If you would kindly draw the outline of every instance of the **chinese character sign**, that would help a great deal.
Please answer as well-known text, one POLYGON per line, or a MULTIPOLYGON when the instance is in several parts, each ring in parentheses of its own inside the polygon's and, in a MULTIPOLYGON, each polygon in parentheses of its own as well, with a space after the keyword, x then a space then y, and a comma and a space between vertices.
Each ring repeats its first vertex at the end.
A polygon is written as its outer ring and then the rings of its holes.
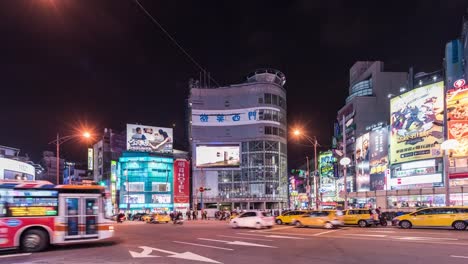
POLYGON ((189 166, 189 161, 181 159, 177 159, 174 163, 174 203, 189 203, 189 166))
POLYGON ((454 89, 450 90, 447 94, 447 109, 448 131, 448 138, 457 140, 459 144, 457 148, 451 151, 453 157, 464 157, 468 156, 468 86, 465 86, 460 89, 454 89))
MULTIPOLYGON (((281 111, 278 109, 266 107, 257 107, 255 108, 232 109, 230 110, 206 110, 192 109, 192 126, 223 126, 244 125, 253 124, 257 122, 262 122, 262 114, 264 109, 271 110, 281 111)), ((268 120, 268 123, 275 123, 280 124, 279 121, 268 120)))
POLYGON ((391 140, 390 149, 390 160, 392 164, 415 160, 434 158, 443 156, 440 147, 443 140, 443 113, 444 105, 443 82, 439 82, 415 89, 396 97, 391 100, 391 118, 390 122, 391 126, 390 136, 391 140))

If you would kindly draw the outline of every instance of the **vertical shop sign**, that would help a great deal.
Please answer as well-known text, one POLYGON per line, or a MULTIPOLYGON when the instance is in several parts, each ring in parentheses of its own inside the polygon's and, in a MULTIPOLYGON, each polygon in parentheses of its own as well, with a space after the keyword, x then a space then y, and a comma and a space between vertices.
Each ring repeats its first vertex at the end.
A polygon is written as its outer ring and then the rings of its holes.
POLYGON ((189 161, 181 159, 177 159, 174 163, 174 170, 175 174, 174 181, 174 203, 189 203, 189 165, 189 161))

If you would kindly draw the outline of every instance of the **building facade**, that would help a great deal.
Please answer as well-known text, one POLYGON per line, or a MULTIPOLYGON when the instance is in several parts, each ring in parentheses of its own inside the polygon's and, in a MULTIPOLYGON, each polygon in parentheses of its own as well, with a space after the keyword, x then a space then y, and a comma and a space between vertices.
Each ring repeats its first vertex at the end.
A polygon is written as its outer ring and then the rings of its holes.
POLYGON ((101 139, 93 145, 92 153, 92 157, 93 163, 90 169, 93 170, 94 180, 96 182, 100 182, 109 189, 111 185, 111 165, 112 161, 117 162, 122 153, 126 148, 126 133, 118 133, 110 129, 105 128, 101 139))
MULTIPOLYGON (((342 195, 345 185, 351 198, 355 196, 354 194, 362 189, 366 190, 370 185, 366 178, 363 183, 361 174, 370 175, 370 171, 363 171, 362 166, 369 166, 369 161, 363 162, 360 156, 368 147, 370 131, 385 126, 389 123, 390 109, 390 98, 403 92, 408 89, 408 73, 404 72, 389 72, 384 70, 384 63, 380 61, 358 61, 350 69, 350 79, 349 94, 343 107, 338 111, 337 120, 334 131, 334 155, 338 161, 345 156, 351 159, 351 164, 346 167, 347 173, 346 186, 344 182, 344 171, 342 165, 333 167, 337 171, 335 181, 336 194, 338 194, 336 200, 342 201, 342 195)), ((357 206, 368 201, 352 198, 349 203, 357 206)), ((327 182, 332 185, 333 179, 328 176, 321 174, 321 178, 328 177, 327 182)))
POLYGON ((119 209, 123 211, 128 211, 133 213, 138 212, 172 211, 174 208, 173 196, 174 168, 174 161, 172 156, 143 152, 123 152, 121 157, 118 159, 117 172, 117 185, 119 201, 119 209))
POLYGON ((263 69, 250 75, 245 83, 216 88, 207 88, 191 85, 188 101, 188 131, 190 150, 192 157, 192 199, 193 207, 199 208, 236 209, 259 209, 282 208, 288 207, 287 200, 288 185, 287 166, 287 126, 285 76, 277 70, 263 69), (200 187, 208 189, 200 194, 200 187))

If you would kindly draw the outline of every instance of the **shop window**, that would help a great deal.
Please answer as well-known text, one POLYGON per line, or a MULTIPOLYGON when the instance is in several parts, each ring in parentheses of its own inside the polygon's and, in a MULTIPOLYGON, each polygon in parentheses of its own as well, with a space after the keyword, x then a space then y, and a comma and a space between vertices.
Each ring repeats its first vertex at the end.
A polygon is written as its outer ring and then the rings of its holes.
POLYGON ((169 183, 159 182, 153 182, 152 185, 152 191, 155 192, 166 192, 170 191, 170 185, 169 183))
POLYGON ((144 182, 130 182, 128 183, 129 189, 129 191, 134 192, 143 192, 144 190, 144 182))

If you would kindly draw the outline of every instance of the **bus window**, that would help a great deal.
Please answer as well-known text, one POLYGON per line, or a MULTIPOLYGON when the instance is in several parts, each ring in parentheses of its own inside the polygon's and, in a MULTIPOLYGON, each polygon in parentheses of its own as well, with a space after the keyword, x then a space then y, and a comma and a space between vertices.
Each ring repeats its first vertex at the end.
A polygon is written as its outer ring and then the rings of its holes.
POLYGON ((102 197, 104 213, 104 217, 108 219, 112 219, 113 213, 113 208, 111 199, 110 199, 106 197, 102 197))

